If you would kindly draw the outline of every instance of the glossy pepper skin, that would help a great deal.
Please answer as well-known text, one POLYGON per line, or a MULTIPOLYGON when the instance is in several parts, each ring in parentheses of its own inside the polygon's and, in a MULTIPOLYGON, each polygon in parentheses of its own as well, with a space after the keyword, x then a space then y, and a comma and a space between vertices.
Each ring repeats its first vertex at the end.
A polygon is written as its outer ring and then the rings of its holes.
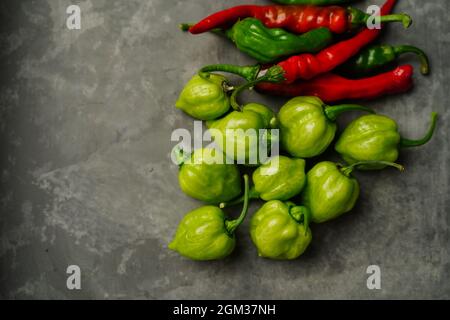
POLYGON ((307 184, 302 194, 303 199, 303 203, 311 212, 312 221, 316 223, 322 223, 332 220, 353 209, 359 196, 360 190, 358 181, 351 176, 351 172, 348 172, 339 167, 336 163, 330 162, 321 162, 312 168, 307 174, 307 184))
MULTIPOLYGON (((261 199, 265 201, 277 200, 284 201, 288 200, 300 194, 304 187, 306 182, 305 166, 306 162, 302 159, 294 159, 284 156, 277 156, 270 159, 265 163, 256 169, 252 175, 253 185, 250 189, 250 199, 261 199)), ((223 208, 242 203, 244 200, 244 196, 227 203, 221 203, 219 207, 223 208)))
POLYGON ((268 63, 276 61, 284 57, 305 52, 312 53, 318 52, 327 46, 332 41, 332 33, 326 28, 321 28, 315 29, 301 35, 296 35, 279 28, 268 28, 263 25, 261 21, 254 18, 246 18, 246 19, 236 22, 232 28, 225 31, 225 35, 234 42, 238 49, 247 54, 261 63, 268 63))
POLYGON ((222 153, 216 157, 216 150, 212 149, 199 149, 194 151, 187 161, 180 165, 179 176, 179 184, 183 192, 191 197, 209 204, 216 204, 233 199, 241 194, 241 183, 239 170, 235 164, 227 164, 222 153))
POLYGON ((260 198, 266 201, 276 200, 285 201, 290 199, 299 194, 302 190, 306 182, 305 166, 306 162, 302 159, 293 159, 283 156, 277 156, 256 169, 252 176, 254 185, 254 191, 258 194, 260 198))
POLYGON ((230 108, 230 103, 229 98, 224 89, 227 82, 226 78, 220 75, 213 74, 209 74, 206 78, 196 74, 186 85, 182 91, 175 106, 196 119, 203 120, 211 120, 219 118, 227 112, 230 108))
MULTIPOLYGON (((382 161, 395 162, 399 156, 399 149, 403 147, 413 147, 423 145, 430 141, 435 131, 437 120, 437 114, 432 112, 432 122, 427 134, 421 140, 413 140, 403 139, 399 134, 397 123, 389 117, 381 115, 370 115, 361 117, 353 121, 344 131, 336 144, 335 149, 347 163, 351 164, 362 161, 382 161)), ((369 170, 383 169, 385 165, 367 165, 359 168, 369 170)))
POLYGON ((303 254, 309 245, 312 239, 312 234, 309 225, 309 210, 305 207, 296 206, 290 202, 285 203, 275 200, 266 203, 255 213, 250 222, 250 232, 251 238, 257 249, 260 257, 279 260, 291 260, 296 259, 303 254))
MULTIPOLYGON (((259 130, 266 129, 272 129, 277 127, 276 118, 272 110, 262 104, 251 103, 244 106, 241 110, 231 112, 223 118, 218 120, 208 122, 207 124, 213 138, 219 148, 225 152, 229 148, 234 149, 234 158, 239 164, 254 165, 259 164, 259 149, 262 142, 266 142, 270 147, 270 135, 259 138, 259 130), (255 130, 254 143, 250 142, 246 134, 247 130, 255 130)), ((228 151, 227 156, 231 157, 228 151)))
POLYGON ((309 81, 300 81, 290 84, 281 84, 264 82, 257 85, 256 88, 260 92, 272 95, 289 97, 306 96, 314 96, 318 97, 327 103, 331 103, 343 100, 368 100, 389 95, 403 93, 409 91, 413 86, 413 75, 414 71, 412 65, 403 65, 391 71, 367 78, 359 79, 350 79, 331 73, 325 74, 309 81))
MULTIPOLYGON (((223 211, 217 207, 211 206, 205 206, 189 212, 181 221, 176 232, 174 239, 169 245, 169 249, 176 251, 183 256, 193 260, 203 261, 223 259, 231 254, 235 247, 236 240, 234 234, 236 229, 244 220, 248 210, 248 198, 246 198, 241 214, 237 220, 229 220, 223 211)), ((244 175, 245 187, 245 192, 248 196, 248 176, 244 175)))
POLYGON ((395 61, 401 55, 409 53, 415 53, 421 62, 420 72, 425 75, 429 73, 429 60, 424 51, 416 47, 407 45, 394 46, 388 45, 376 45, 365 49, 359 54, 340 67, 339 69, 346 74, 353 75, 364 75, 369 74, 395 61))
MULTIPOLYGON (((229 27, 237 21, 250 17, 258 19, 268 28, 282 28, 289 31, 300 34, 322 27, 328 28, 331 32, 339 34, 344 33, 354 28, 354 26, 361 26, 366 24, 370 16, 362 11, 355 8, 345 8, 338 6, 333 6, 323 7, 311 5, 294 5, 290 6, 276 5, 261 6, 253 5, 241 5, 220 11, 209 16, 189 28, 189 32, 193 34, 197 34, 209 31, 218 28, 225 28, 229 27)), ((400 21, 404 23, 410 18, 405 15, 399 14, 381 17, 381 22, 389 22, 400 21)))
POLYGON ((280 110, 278 117, 282 147, 291 155, 298 158, 310 158, 315 157, 323 153, 329 146, 334 139, 337 129, 336 118, 344 112, 355 110, 373 112, 371 109, 356 105, 326 106, 319 98, 310 96, 308 97, 296 97, 287 102, 280 110))
POLYGON ((358 181, 352 176, 352 172, 357 168, 359 169, 365 166, 374 166, 378 165, 391 166, 403 171, 403 166, 394 163, 375 161, 359 162, 345 167, 335 163, 326 161, 316 164, 307 174, 307 185, 302 193, 303 203, 311 212, 311 220, 315 223, 323 223, 337 218, 353 209, 359 196, 360 190, 358 181))
POLYGON ((264 26, 261 21, 253 18, 248 18, 239 21, 230 29, 225 32, 228 38, 230 38, 241 51, 246 53, 261 63, 267 63, 276 61, 283 57, 305 52, 314 53, 319 51, 327 46, 332 41, 332 33, 326 28, 321 28, 315 29, 301 35, 296 35, 285 31, 284 29, 276 28, 271 29, 264 26))

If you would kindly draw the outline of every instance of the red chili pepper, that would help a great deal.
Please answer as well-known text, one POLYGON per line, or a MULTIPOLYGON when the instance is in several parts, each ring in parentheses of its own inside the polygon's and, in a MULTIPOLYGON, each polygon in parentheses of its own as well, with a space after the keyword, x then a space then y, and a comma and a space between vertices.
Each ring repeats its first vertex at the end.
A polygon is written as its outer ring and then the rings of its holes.
MULTIPOLYGON (((355 55, 364 47, 373 41, 381 33, 381 29, 365 29, 352 38, 338 43, 327 48, 315 55, 309 54, 304 54, 293 56, 273 67, 281 67, 284 72, 285 83, 291 83, 299 79, 311 79, 319 75, 330 71, 342 64, 355 55)), ((391 11, 397 0, 387 0, 381 9, 381 15, 386 15, 391 11)))
MULTIPOLYGON (((274 5, 264 6, 250 5, 241 5, 217 12, 207 17, 196 24, 188 30, 193 34, 197 34, 209 31, 218 28, 225 28, 230 26, 237 21, 248 17, 252 17, 262 21, 264 25, 270 28, 283 28, 295 33, 304 33, 320 27, 325 27, 329 28, 331 32, 340 34, 349 30, 356 25, 361 25, 365 24, 370 16, 360 10, 353 8, 344 8, 337 6, 319 7, 321 6, 305 5, 284 6, 274 5)), ((389 22, 400 21, 404 23, 408 23, 410 17, 399 13, 399 15, 384 16, 380 22, 389 22)))
POLYGON ((258 84, 255 88, 260 92, 274 95, 291 97, 302 96, 316 96, 328 103, 349 99, 362 100, 378 98, 385 95, 401 93, 408 91, 413 85, 413 67, 410 65, 403 65, 391 71, 369 78, 352 80, 334 74, 328 73, 309 81, 303 81, 290 84, 279 84, 266 82, 258 84))

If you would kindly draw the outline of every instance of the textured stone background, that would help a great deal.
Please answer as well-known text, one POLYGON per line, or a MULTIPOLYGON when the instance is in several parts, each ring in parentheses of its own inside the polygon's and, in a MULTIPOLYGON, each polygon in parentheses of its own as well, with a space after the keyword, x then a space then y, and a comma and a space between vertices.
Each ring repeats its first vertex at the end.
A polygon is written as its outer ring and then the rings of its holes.
MULTIPOLYGON (((192 36, 178 32, 177 23, 185 21, 194 21, 213 11, 244 1, 103 0, 71 1, 62 0, 32 1, 7 0, 0 3, 2 26, 0 36, 1 83, 0 88, 0 211, 0 297, 8 299, 39 298, 144 298, 283 299, 338 298, 450 298, 450 276, 449 115, 447 106, 449 87, 450 2, 445 0, 421 1, 401 0, 396 11, 406 11, 414 17, 415 23, 408 32, 397 25, 391 26, 383 41, 395 44, 414 44, 426 49, 433 63, 433 74, 427 78, 416 74, 416 88, 409 94, 380 100, 366 104, 398 120, 402 133, 408 137, 420 137, 428 126, 430 111, 437 110, 441 115, 438 133, 430 144, 420 149, 403 151, 401 161, 408 169, 404 174, 391 170, 375 173, 358 173, 363 193, 354 212, 334 222, 313 227, 314 241, 307 253, 297 262, 276 262, 259 259, 244 227, 238 231, 239 245, 234 255, 225 261, 209 263, 190 262, 167 250, 167 246, 179 221, 188 210, 198 207, 199 203, 184 196, 177 186, 177 169, 169 160, 171 131, 178 127, 193 128, 192 120, 174 108, 174 103, 184 84, 201 65, 220 62, 245 64, 251 61, 225 41, 212 35, 192 36), (82 30, 72 32, 65 27, 66 7, 74 2, 82 8, 82 30), (366 287, 366 267, 377 263, 382 269, 382 291, 369 291, 366 287), (66 267, 73 263, 82 268, 82 291, 66 290, 66 267)), ((245 98, 264 101, 278 109, 283 100, 267 99, 254 94, 245 98)), ((417 63, 415 57, 403 57, 403 61, 417 63)), ((247 0, 248 4, 266 1, 247 0)))

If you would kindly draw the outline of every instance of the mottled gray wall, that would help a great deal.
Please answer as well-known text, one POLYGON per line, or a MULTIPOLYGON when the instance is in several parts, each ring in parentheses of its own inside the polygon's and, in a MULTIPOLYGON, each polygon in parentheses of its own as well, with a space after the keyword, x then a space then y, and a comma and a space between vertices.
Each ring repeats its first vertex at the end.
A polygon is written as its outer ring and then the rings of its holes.
MULTIPOLYGON (((4 0, 0 4, 1 20, 0 47, 1 74, 0 97, 0 211, 0 297, 9 299, 38 298, 189 298, 240 299, 263 298, 297 299, 314 298, 450 298, 449 205, 449 118, 448 105, 450 62, 449 0, 420 1, 400 0, 396 11, 406 11, 414 17, 415 23, 408 31, 394 24, 382 40, 394 44, 414 44, 426 49, 433 63, 433 74, 427 78, 416 74, 416 87, 411 93, 380 100, 366 104, 398 120, 402 133, 409 137, 420 137, 428 125, 430 111, 437 110, 441 115, 438 133, 433 141, 423 148, 403 152, 401 162, 408 168, 404 174, 391 170, 375 173, 357 173, 362 189, 361 198, 354 212, 334 222, 313 227, 314 241, 307 253, 297 262, 276 262, 259 259, 244 227, 238 231, 239 245, 233 256, 222 262, 198 263, 185 260, 166 249, 178 222, 187 211, 197 207, 199 203, 183 195, 177 186, 177 169, 169 160, 171 131, 178 127, 192 128, 192 120, 174 108, 174 103, 185 82, 204 64, 222 62, 245 64, 251 61, 225 41, 212 35, 190 36, 176 29, 179 22, 196 20, 211 12, 243 1, 104 0, 68 1, 59 0, 33 1, 4 0), (82 30, 72 32, 65 27, 66 9, 70 3, 80 4, 82 11, 82 30), (366 287, 366 267, 377 263, 382 269, 382 291, 369 291, 366 287), (72 263, 82 268, 82 291, 66 290, 66 269, 72 263)), ((253 93, 245 98, 264 101, 278 109, 284 100, 266 99, 253 93)), ((412 56, 403 59, 417 64, 412 56)), ((247 0, 248 4, 266 1, 247 0)), ((324 158, 336 158, 331 152, 324 158)))

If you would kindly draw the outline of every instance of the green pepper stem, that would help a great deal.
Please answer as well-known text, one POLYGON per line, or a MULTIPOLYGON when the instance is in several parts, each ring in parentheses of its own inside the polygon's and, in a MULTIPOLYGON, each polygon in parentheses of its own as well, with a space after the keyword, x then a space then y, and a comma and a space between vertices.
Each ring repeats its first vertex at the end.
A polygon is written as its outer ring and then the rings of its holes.
POLYGON ((183 23, 179 24, 179 26, 180 30, 185 32, 190 31, 188 30, 196 24, 193 23, 183 23))
POLYGON ((218 64, 214 65, 209 65, 204 67, 199 71, 199 75, 203 77, 203 78, 208 77, 207 73, 214 72, 224 72, 234 74, 239 76, 243 78, 248 81, 254 81, 257 77, 261 69, 260 65, 246 66, 241 66, 225 64, 218 64))
POLYGON ((343 104, 345 105, 330 106, 326 106, 324 110, 326 116, 329 120, 333 122, 337 120, 337 117, 346 112, 351 111, 364 111, 370 113, 376 113, 370 108, 359 105, 353 104, 343 104))
POLYGON ((284 80, 284 71, 282 67, 278 66, 274 66, 266 70, 265 74, 252 81, 248 82, 241 86, 236 88, 233 92, 230 98, 230 104, 234 110, 240 110, 242 109, 237 100, 237 96, 242 92, 253 87, 257 84, 261 82, 279 82, 284 80))
POLYGON ((420 72, 425 75, 429 73, 429 60, 427 56, 424 51, 416 47, 407 45, 403 45, 399 46, 392 47, 392 49, 397 58, 400 54, 410 53, 415 53, 418 57, 420 61, 421 65, 420 72))
POLYGON ((305 229, 305 235, 307 234, 309 225, 311 220, 311 213, 309 209, 303 206, 295 206, 289 208, 289 214, 296 222, 304 225, 305 229))
POLYGON ((179 167, 183 166, 183 165, 189 157, 190 155, 185 152, 179 145, 172 150, 173 157, 174 155, 175 160, 179 167))
POLYGON ((433 136, 436 128, 437 123, 438 115, 435 111, 431 115, 431 124, 426 135, 422 138, 418 140, 411 140, 402 138, 400 142, 400 147, 404 148, 421 146, 429 142, 433 136))
POLYGON ((249 202, 249 179, 248 175, 244 175, 245 192, 244 193, 244 202, 242 210, 240 215, 237 220, 228 221, 230 220, 225 221, 225 225, 227 232, 231 235, 233 235, 237 227, 239 227, 242 223, 247 215, 249 202))
MULTIPOLYGON (((229 202, 226 202, 220 203, 219 207, 221 208, 221 209, 230 207, 235 206, 244 202, 245 198, 245 194, 229 202)), ((261 194, 257 192, 255 188, 255 186, 252 186, 249 191, 249 198, 250 200, 259 199, 260 195, 261 194)))
MULTIPOLYGON (((406 14, 403 13, 399 14, 384 15, 379 17, 381 23, 396 22, 401 22, 405 28, 409 28, 412 23, 412 18, 406 14)), ((350 20, 352 24, 357 25, 366 24, 371 16, 368 14, 358 9, 351 7, 347 8, 347 10, 350 15, 350 20)))
POLYGON ((393 167, 399 170, 400 171, 404 171, 405 169, 402 165, 395 163, 384 161, 360 161, 362 162, 357 162, 351 165, 343 167, 340 169, 342 173, 346 176, 350 176, 350 175, 358 166, 367 165, 381 165, 393 167))

